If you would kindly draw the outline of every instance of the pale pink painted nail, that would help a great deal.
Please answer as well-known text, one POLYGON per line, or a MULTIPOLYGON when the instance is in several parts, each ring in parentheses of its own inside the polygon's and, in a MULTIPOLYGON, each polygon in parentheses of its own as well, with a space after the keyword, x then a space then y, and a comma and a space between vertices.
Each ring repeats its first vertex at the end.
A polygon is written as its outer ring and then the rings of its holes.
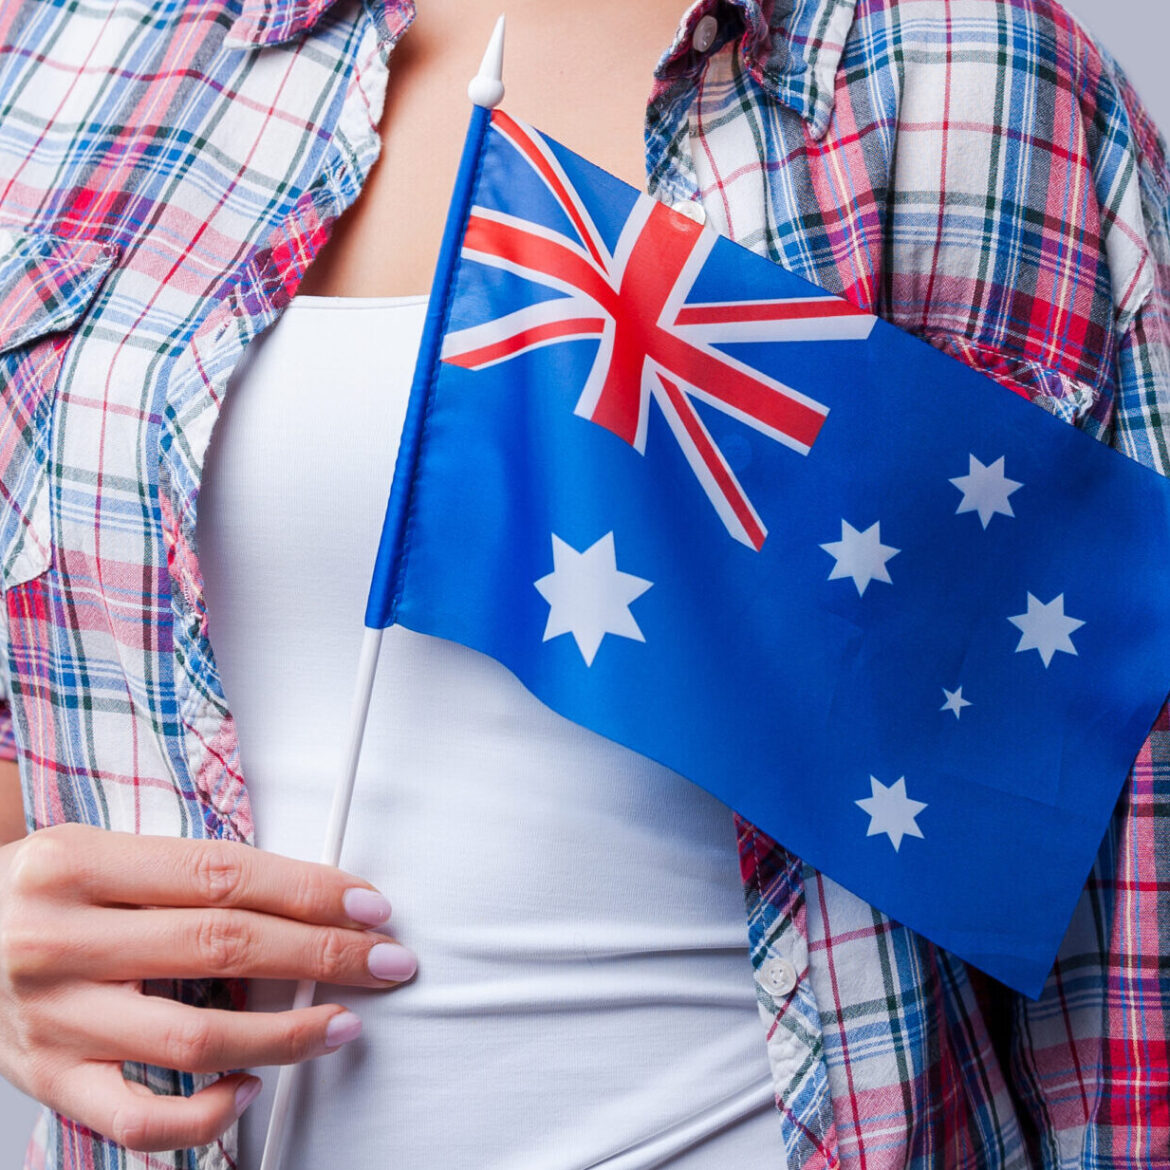
POLYGON ((358 1015, 348 1010, 339 1013, 330 1019, 327 1026, 325 1037, 326 1048, 331 1050, 350 1042, 358 1037, 362 1031, 362 1021, 358 1015))
POLYGON ((250 1078, 240 1084, 235 1095, 235 1109, 236 1115, 238 1118, 255 1099, 261 1091, 264 1082, 258 1078, 250 1078))
POLYGON ((368 958, 369 971, 377 978, 395 981, 404 981, 414 974, 417 968, 417 958, 412 951, 401 945, 382 943, 371 948, 368 958))
POLYGON ((346 890, 343 896, 343 907, 347 916, 356 921, 372 926, 380 925, 387 921, 391 914, 391 907, 386 898, 379 893, 363 888, 355 887, 346 890))

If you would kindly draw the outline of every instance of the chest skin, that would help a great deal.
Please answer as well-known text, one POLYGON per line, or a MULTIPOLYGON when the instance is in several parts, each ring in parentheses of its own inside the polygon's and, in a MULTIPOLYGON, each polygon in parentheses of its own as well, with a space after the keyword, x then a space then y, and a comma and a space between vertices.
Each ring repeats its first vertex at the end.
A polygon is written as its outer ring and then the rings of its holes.
MULTIPOLYGON (((497 0, 427 0, 394 52, 379 130, 383 148, 358 199, 338 221, 298 288, 300 294, 345 297, 395 296, 425 293, 430 287, 443 224, 471 108, 466 94, 499 10, 497 0)), ((645 190, 644 118, 655 64, 669 46, 686 5, 678 0, 646 0, 632 7, 613 0, 587 5, 545 0, 521 0, 509 6, 504 62, 505 108, 515 117, 528 121, 637 188, 645 190)))

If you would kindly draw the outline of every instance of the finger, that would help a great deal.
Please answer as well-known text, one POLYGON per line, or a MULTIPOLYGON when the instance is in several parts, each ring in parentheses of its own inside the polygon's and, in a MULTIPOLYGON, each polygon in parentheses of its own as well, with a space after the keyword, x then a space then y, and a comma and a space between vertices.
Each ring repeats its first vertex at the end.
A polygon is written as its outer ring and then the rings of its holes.
POLYGON ((127 909, 96 907, 72 922, 68 935, 46 935, 24 949, 20 974, 31 979, 75 977, 104 982, 162 978, 248 977, 297 980, 309 979, 322 983, 377 988, 405 980, 413 974, 417 962, 413 953, 384 932, 317 926, 246 910, 194 909, 127 909), (370 970, 372 960, 389 959, 389 966, 370 970))
POLYGON ((277 1012, 231 1011, 196 1007, 157 997, 137 995, 110 985, 92 987, 71 1005, 73 1037, 71 1044, 87 1059, 133 1061, 189 1072, 208 1073, 295 1063, 331 1052, 360 1035, 361 1022, 356 1014, 332 1003, 303 1009, 277 1012))
POLYGON ((325 925, 377 926, 389 919, 390 903, 369 883, 332 866, 289 858, 237 842, 140 835, 74 824, 54 827, 53 833, 64 829, 69 838, 59 852, 75 888, 92 902, 106 905, 244 908, 325 925), (360 890, 347 901, 346 892, 360 890))
POLYGON ((222 1079, 189 1097, 154 1094, 126 1081, 117 1062, 82 1062, 59 1076, 52 1108, 130 1150, 146 1152, 181 1150, 210 1144, 223 1134, 242 1111, 236 1093, 247 1083, 260 1083, 242 1072, 222 1079))

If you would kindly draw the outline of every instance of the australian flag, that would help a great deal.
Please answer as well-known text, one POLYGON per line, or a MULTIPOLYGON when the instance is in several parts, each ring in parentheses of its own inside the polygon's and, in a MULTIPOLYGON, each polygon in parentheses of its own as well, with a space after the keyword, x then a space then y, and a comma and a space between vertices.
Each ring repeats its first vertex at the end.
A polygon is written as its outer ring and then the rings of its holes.
POLYGON ((885 912, 1027 995, 1039 994, 1133 760, 1170 687, 1170 483, 925 344, 647 197, 503 112, 478 110, 472 122, 425 329, 366 620, 373 629, 394 623, 465 644, 501 661, 556 712, 657 761, 711 792, 798 855, 885 912))

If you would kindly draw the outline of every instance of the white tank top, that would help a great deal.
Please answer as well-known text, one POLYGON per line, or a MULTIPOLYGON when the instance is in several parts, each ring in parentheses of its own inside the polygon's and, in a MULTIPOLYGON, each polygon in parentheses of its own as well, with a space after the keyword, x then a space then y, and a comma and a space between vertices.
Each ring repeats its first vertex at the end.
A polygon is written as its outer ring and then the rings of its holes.
MULTIPOLYGON (((284 1170, 386 1166, 401 1170, 556 1170, 783 1166, 783 1150, 751 969, 732 815, 728 807, 685 779, 550 712, 498 663, 457 645, 394 628, 387 631, 340 866, 376 885, 391 900, 393 933, 420 956, 415 980, 390 992, 319 985, 315 1001, 342 1003, 363 1017, 361 1038, 302 1069, 284 1170)), ((214 651, 237 726, 259 848, 317 862, 342 754, 368 587, 427 299, 300 297, 246 351, 234 374, 208 456, 199 506, 198 537, 214 651)), ((241 1120, 241 1170, 258 1168, 279 1069, 257 1068, 265 1089, 241 1120)), ((252 980, 248 1010, 285 1010, 292 1004, 292 981, 252 980)))

